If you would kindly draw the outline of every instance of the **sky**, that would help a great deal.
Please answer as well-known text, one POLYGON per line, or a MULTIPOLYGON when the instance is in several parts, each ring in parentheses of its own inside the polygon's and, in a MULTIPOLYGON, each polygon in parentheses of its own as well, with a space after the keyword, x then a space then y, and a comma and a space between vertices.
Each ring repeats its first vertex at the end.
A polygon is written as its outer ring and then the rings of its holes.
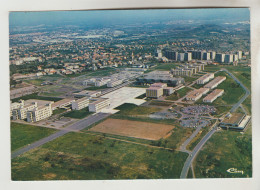
POLYGON ((185 20, 196 19, 207 22, 216 22, 216 20, 235 21, 249 21, 250 17, 250 12, 248 8, 220 8, 216 9, 162 9, 128 10, 103 10, 81 11, 53 11, 31 12, 10 12, 9 17, 9 23, 11 27, 16 26, 35 26, 44 24, 45 25, 93 25, 98 24, 102 25, 115 24, 124 24, 126 23, 131 24, 135 23, 156 22, 161 22, 175 20, 185 20))

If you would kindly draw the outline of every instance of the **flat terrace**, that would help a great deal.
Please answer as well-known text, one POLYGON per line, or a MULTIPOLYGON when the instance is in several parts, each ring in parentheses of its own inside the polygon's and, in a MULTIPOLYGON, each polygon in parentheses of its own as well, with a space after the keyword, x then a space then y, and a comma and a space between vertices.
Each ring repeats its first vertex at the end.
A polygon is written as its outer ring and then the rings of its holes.
POLYGON ((231 117, 229 118, 224 119, 222 122, 222 123, 231 124, 236 125, 234 124, 239 124, 243 119, 245 115, 246 114, 240 113, 233 113, 231 117))

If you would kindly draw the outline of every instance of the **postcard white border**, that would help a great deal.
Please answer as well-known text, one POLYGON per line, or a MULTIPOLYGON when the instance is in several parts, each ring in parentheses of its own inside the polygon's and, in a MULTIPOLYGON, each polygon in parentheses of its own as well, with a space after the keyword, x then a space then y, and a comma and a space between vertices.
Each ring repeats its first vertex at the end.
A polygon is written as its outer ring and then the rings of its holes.
POLYGON ((126 189, 174 189, 178 190, 183 189, 208 189, 212 190, 227 189, 243 190, 248 189, 260 189, 260 175, 259 170, 260 166, 259 162, 260 158, 260 135, 260 119, 260 39, 259 35, 260 27, 260 2, 257 0, 216 0, 212 1, 208 0, 155 0, 96 0, 46 0, 42 1, 36 0, 11 0, 7 1, 1 1, 1 27, 0 44, 1 66, 0 72, 1 79, 0 81, 2 106, 0 110, 1 123, 0 142, 1 157, 0 162, 0 175, 1 189, 7 190, 12 189, 25 189, 23 190, 35 189, 39 190, 46 189, 60 189, 64 190, 71 189, 107 189, 119 190, 126 189), (252 86, 253 132, 253 178, 249 179, 188 179, 182 180, 178 179, 168 180, 121 180, 99 181, 55 181, 33 182, 12 182, 10 179, 10 148, 9 107, 9 86, 8 35, 8 11, 31 11, 54 10, 110 9, 127 8, 178 8, 193 7, 250 7, 251 13, 251 41, 252 63, 252 86))

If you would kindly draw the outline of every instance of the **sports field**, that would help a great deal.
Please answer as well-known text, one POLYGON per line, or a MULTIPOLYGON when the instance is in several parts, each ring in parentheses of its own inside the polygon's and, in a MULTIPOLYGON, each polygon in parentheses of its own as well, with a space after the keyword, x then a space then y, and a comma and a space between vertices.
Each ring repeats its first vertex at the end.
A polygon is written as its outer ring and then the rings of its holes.
POLYGON ((116 119, 108 119, 103 122, 95 126, 88 131, 105 133, 124 136, 132 137, 150 140, 158 140, 168 135, 170 132, 174 127, 175 126, 170 125, 151 123, 143 122, 126 120, 116 119))

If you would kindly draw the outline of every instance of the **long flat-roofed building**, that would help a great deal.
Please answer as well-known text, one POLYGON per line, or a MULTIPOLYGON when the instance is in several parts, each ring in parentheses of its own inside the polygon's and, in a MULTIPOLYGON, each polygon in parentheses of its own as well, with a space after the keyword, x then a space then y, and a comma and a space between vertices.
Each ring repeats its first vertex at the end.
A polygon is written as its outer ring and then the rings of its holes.
POLYGON ((217 77, 204 86, 204 88, 208 88, 212 89, 216 87, 224 81, 226 80, 226 77, 224 76, 219 76, 217 77))
POLYGON ((219 125, 221 127, 227 129, 233 129, 242 130, 246 127, 249 122, 251 118, 251 116, 243 114, 244 113, 232 113, 232 115, 222 121, 219 125))
POLYGON ((74 93, 74 97, 76 98, 89 97, 97 97, 101 95, 101 91, 96 91, 84 90, 80 92, 74 93))
POLYGON ((88 106, 89 104, 89 98, 85 97, 72 101, 72 110, 80 110, 88 106))
POLYGON ((52 108, 51 103, 49 104, 44 105, 37 107, 36 107, 33 109, 27 112, 27 121, 30 122, 36 122, 42 120, 51 116, 52 114, 52 108))
POLYGON ((203 102, 211 103, 219 97, 223 95, 224 91, 223 89, 215 89, 215 90, 206 96, 203 100, 203 102))
POLYGON ((214 73, 209 73, 204 75, 198 79, 197 80, 197 84, 204 84, 208 82, 210 80, 214 78, 214 73))
POLYGON ((172 76, 172 74, 168 71, 154 71, 146 74, 142 77, 137 78, 137 82, 140 83, 144 84, 161 83, 167 83, 167 85, 174 86, 181 85, 179 84, 184 84, 184 79, 180 77, 181 78, 176 78, 172 76))
POLYGON ((154 83, 153 85, 152 83, 150 87, 159 87, 163 88, 167 87, 167 84, 163 83, 154 83))
POLYGON ((89 111, 92 112, 99 112, 103 109, 106 108, 108 108, 110 104, 110 102, 109 98, 98 98, 100 99, 95 99, 93 102, 89 103, 89 111))
POLYGON ((66 98, 64 99, 63 99, 59 101, 53 103, 52 106, 52 110, 54 110, 58 108, 63 108, 72 104, 72 101, 75 100, 70 98, 66 98))
POLYGON ((196 89, 187 94, 185 98, 186 98, 186 100, 196 101, 202 97, 202 95, 206 94, 209 90, 208 88, 199 88, 201 89, 196 89))

